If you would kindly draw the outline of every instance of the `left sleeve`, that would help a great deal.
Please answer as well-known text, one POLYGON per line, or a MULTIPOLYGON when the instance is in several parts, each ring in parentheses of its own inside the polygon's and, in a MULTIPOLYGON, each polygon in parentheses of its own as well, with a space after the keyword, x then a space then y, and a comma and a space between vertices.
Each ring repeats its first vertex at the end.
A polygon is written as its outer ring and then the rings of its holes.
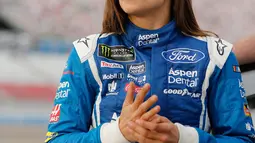
POLYGON ((235 55, 231 52, 223 68, 219 69, 217 66, 214 72, 214 75, 210 82, 212 86, 208 89, 208 111, 212 129, 212 134, 208 133, 200 129, 191 127, 184 126, 180 124, 176 124, 179 130, 180 134, 180 138, 179 143, 216 143, 226 143, 224 142, 233 143, 253 143, 255 135, 254 134, 254 129, 251 117, 251 113, 249 111, 244 89, 242 83, 242 79, 240 69, 237 61, 235 55))

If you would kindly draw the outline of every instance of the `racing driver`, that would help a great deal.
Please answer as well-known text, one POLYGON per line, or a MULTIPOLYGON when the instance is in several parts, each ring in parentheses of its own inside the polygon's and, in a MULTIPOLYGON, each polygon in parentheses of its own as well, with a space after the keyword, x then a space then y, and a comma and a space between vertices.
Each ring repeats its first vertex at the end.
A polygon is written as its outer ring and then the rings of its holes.
POLYGON ((254 142, 254 129, 242 82, 239 65, 232 51, 232 45, 208 32, 200 29, 193 12, 191 0, 106 0, 106 7, 104 16, 102 33, 89 36, 78 40, 73 43, 74 47, 66 64, 54 102, 54 106, 50 116, 47 136, 45 142, 54 143, 127 143, 131 142, 148 143, 235 143, 254 142))

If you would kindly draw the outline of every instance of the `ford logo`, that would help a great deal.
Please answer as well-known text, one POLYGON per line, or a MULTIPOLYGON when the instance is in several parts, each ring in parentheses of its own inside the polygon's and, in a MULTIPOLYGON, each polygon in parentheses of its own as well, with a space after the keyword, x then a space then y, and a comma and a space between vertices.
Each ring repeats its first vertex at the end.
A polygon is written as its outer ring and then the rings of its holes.
POLYGON ((201 51, 187 48, 176 48, 178 49, 174 49, 162 52, 162 55, 164 58, 166 60, 173 63, 196 63, 205 58, 205 54, 202 52, 201 51))

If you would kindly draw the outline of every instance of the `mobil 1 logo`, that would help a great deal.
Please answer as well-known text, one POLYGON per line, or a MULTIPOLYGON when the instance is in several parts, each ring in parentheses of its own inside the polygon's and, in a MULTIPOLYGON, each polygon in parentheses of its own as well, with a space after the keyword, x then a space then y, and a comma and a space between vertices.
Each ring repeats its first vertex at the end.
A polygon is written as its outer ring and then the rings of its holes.
POLYGON ((111 60, 123 62, 127 62, 134 61, 135 59, 135 51, 133 47, 129 48, 128 48, 124 46, 110 46, 103 44, 99 44, 99 47, 98 56, 106 58, 111 60))

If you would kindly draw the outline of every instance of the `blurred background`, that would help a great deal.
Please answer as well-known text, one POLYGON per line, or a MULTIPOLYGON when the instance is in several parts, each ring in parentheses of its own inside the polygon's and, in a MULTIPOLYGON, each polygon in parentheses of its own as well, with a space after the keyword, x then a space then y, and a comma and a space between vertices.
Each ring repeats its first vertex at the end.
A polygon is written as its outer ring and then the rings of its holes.
MULTIPOLYGON (((44 141, 49 117, 52 107, 56 89, 69 52, 71 47, 72 41, 90 34, 101 32, 101 23, 103 15, 105 0, 0 0, 0 92, 0 135, 1 143, 38 143, 44 141)), ((239 1, 241 0, 225 0, 221 1, 203 0, 193 0, 194 9, 200 25, 204 29, 213 31, 218 34, 224 39, 228 41, 233 42, 250 35, 255 34, 255 13, 254 9, 255 1, 251 0, 239 1)), ((255 82, 255 71, 243 72, 245 88, 251 105, 252 103, 251 97, 255 94, 254 88, 255 82)))

